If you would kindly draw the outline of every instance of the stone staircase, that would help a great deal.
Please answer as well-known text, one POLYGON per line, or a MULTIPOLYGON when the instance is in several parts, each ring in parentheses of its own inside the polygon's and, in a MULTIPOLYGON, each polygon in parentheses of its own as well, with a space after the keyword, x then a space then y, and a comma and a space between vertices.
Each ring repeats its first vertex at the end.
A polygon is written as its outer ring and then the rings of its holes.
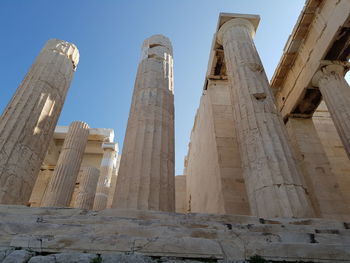
POLYGON ((267 260, 292 262, 301 260, 305 262, 350 262, 350 223, 319 219, 263 219, 250 216, 230 215, 196 214, 182 214, 150 211, 110 209, 98 212, 67 208, 32 208, 21 206, 9 206, 1 205, 0 210, 0 250, 4 254, 2 259, 0 251, 0 263, 13 249, 29 251, 33 255, 47 255, 53 253, 83 253, 105 255, 112 253, 121 253, 127 255, 149 256, 154 259, 167 257, 182 261, 187 260, 210 262, 231 262, 248 260, 256 254, 267 260))

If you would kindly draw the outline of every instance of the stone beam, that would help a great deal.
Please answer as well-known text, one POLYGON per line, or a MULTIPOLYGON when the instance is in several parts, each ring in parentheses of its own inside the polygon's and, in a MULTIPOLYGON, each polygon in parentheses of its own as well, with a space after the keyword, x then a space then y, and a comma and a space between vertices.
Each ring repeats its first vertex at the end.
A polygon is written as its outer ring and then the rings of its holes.
POLYGON ((350 41, 350 0, 329 1, 308 0, 305 5, 291 34, 284 49, 282 57, 271 80, 271 86, 275 95, 277 106, 285 120, 291 114, 302 114, 310 117, 319 104, 322 98, 321 94, 318 89, 313 88, 311 84, 312 77, 319 68, 321 60, 325 59, 338 60, 347 60, 349 55, 350 41))
MULTIPOLYGON (((109 142, 113 142, 114 138, 114 131, 113 129, 103 128, 89 128, 89 132, 88 141, 94 141, 109 142)), ((54 135, 54 139, 65 139, 66 136, 68 132, 69 127, 67 126, 57 126, 55 129, 54 135)))

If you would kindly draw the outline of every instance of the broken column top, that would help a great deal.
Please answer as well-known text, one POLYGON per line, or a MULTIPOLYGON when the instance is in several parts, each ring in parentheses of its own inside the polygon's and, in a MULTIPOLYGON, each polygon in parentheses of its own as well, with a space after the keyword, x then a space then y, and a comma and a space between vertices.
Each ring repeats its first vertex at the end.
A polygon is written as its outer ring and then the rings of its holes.
POLYGON ((162 47, 167 49, 168 53, 172 55, 173 51, 171 42, 169 38, 165 36, 160 34, 155 34, 157 35, 152 35, 152 36, 144 40, 142 47, 143 53, 146 50, 152 49, 156 47, 162 47))
POLYGON ((75 70, 79 62, 79 51, 77 47, 73 44, 63 40, 55 39, 51 39, 49 40, 48 40, 42 52, 51 51, 65 56, 71 60, 73 65, 74 70, 75 70))

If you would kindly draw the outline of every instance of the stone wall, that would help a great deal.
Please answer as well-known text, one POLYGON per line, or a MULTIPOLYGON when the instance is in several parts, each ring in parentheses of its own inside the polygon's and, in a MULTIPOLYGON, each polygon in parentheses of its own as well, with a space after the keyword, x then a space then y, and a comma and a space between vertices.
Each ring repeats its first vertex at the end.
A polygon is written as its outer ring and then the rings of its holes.
POLYGON ((338 182, 338 186, 349 207, 350 207, 350 162, 345 151, 337 131, 331 118, 327 108, 324 102, 322 102, 317 109, 313 116, 313 121, 317 130, 318 135, 320 138, 329 161, 331 165, 332 171, 336 176, 338 182))
POLYGON ((187 164, 187 197, 189 204, 188 211, 195 212, 199 212, 225 214, 250 214, 245 187, 242 175, 241 164, 233 120, 232 106, 227 81, 210 81, 207 89, 202 96, 200 102, 191 136, 187 164))

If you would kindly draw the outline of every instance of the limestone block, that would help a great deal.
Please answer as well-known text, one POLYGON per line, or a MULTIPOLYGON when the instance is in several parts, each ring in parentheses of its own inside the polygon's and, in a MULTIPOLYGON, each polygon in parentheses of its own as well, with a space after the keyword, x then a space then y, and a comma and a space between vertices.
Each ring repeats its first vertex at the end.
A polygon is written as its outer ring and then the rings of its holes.
POLYGON ((4 263, 24 263, 28 262, 28 260, 35 254, 26 250, 16 250, 12 252, 1 262, 4 263))
POLYGON ((47 256, 35 256, 29 259, 28 263, 56 263, 55 258, 53 255, 49 255, 47 256))
POLYGON ((174 96, 172 47, 169 39, 161 35, 154 35, 143 42, 141 60, 138 68, 125 138, 118 176, 114 199, 112 204, 113 208, 124 208, 169 211, 175 211, 174 150, 174 96))
POLYGON ((56 39, 51 39, 46 44, 15 93, 4 112, 0 117, 0 203, 5 204, 22 204, 27 205, 35 183, 38 174, 51 140, 71 82, 77 65, 79 60, 79 53, 77 49, 74 45, 64 41, 56 39))
POLYGON ((98 256, 94 254, 80 253, 76 253, 73 252, 69 253, 64 253, 54 254, 46 256, 40 256, 32 257, 29 261, 28 263, 89 263, 93 262, 93 260, 98 258, 98 256))
POLYGON ((53 207, 62 207, 69 206, 72 196, 82 160, 89 133, 89 128, 86 123, 79 121, 75 121, 69 126, 69 130, 63 144, 59 158, 52 177, 45 194, 42 206, 53 207))
POLYGON ((69 253, 63 253, 51 255, 55 258, 56 261, 54 262, 59 263, 89 263, 93 262, 93 260, 97 258, 97 255, 93 254, 81 253, 76 253, 73 252, 69 253))
POLYGON ((234 125, 232 105, 230 97, 230 91, 228 82, 220 80, 209 80, 206 94, 202 96, 199 108, 197 112, 195 124, 192 131, 191 140, 188 155, 186 172, 187 182, 187 201, 189 204, 188 210, 195 212, 217 213, 224 214, 250 214, 249 207, 241 165, 241 159, 238 147, 237 136, 234 125), (201 184, 197 184, 200 180, 201 184))
POLYGON ((107 253, 109 254, 105 254, 101 255, 102 263, 113 263, 117 262, 134 263, 153 263, 154 261, 152 258, 145 256, 137 254, 131 254, 129 255, 117 253, 107 253))
POLYGON ((13 248, 0 248, 0 262, 4 262, 2 261, 15 249, 13 248))

